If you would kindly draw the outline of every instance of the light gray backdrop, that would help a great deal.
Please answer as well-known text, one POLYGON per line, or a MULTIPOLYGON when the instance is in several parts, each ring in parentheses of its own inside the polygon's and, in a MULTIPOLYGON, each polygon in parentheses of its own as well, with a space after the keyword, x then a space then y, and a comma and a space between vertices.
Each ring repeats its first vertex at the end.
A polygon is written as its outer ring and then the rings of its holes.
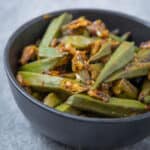
MULTIPOLYGON (((14 101, 7 82, 6 77, 3 66, 3 51, 6 43, 9 37, 15 29, 24 23, 32 18, 47 12, 67 8, 98 8, 109 9, 124 12, 144 19, 150 21, 150 7, 149 9, 150 4, 150 0, 0 0, 0 150, 64 150, 66 149, 71 150, 68 147, 57 143, 50 139, 48 139, 39 133, 33 130, 30 126, 28 122, 19 110, 14 101)), ((150 150, 150 138, 147 138, 135 145, 128 147, 122 149, 124 150, 150 150)))

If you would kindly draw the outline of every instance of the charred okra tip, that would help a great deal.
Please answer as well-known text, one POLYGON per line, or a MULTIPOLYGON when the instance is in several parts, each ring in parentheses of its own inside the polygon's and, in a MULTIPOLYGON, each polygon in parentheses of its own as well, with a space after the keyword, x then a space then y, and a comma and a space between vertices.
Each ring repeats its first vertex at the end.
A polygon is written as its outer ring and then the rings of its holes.
POLYGON ((81 116, 92 117, 126 117, 146 112, 148 112, 150 107, 150 41, 142 42, 139 46, 135 44, 134 40, 129 40, 132 30, 121 35, 116 32, 111 32, 100 18, 94 21, 92 21, 83 16, 72 20, 72 15, 68 13, 64 13, 59 16, 55 17, 49 24, 42 38, 36 42, 24 47, 21 57, 18 61, 20 64, 16 77, 20 85, 24 87, 27 92, 36 99, 43 102, 47 106, 62 112, 81 116))

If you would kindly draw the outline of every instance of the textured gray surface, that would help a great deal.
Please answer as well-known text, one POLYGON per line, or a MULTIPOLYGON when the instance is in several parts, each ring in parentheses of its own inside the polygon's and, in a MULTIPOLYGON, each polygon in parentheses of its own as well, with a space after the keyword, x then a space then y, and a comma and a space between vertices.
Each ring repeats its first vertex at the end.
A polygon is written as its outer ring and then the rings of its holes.
MULTIPOLYGON (((39 133, 33 130, 30 126, 28 122, 19 110, 14 101, 7 82, 4 71, 3 64, 3 51, 6 43, 9 37, 15 29, 25 22, 43 13, 66 8, 99 8, 110 9, 120 11, 137 16, 146 20, 150 21, 149 15, 150 13, 149 4, 150 6, 150 1, 146 0, 86 0, 29 0, 1 0, 0 3, 0 52, 0 82, 1 80, 0 89, 1 94, 0 103, 0 150, 59 150, 63 150, 67 149, 70 150, 70 148, 55 142, 50 139, 48 139, 39 133)), ((133 146, 123 148, 123 150, 150 150, 150 141, 149 143, 150 138, 147 138, 133 146)))

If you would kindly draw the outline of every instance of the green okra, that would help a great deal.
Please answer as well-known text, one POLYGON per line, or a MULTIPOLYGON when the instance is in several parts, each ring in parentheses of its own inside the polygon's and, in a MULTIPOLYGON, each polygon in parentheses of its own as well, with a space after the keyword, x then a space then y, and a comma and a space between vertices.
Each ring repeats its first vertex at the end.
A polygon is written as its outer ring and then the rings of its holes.
POLYGON ((61 52, 57 49, 52 47, 45 47, 41 50, 43 50, 42 53, 41 51, 39 56, 42 58, 48 58, 46 57, 51 58, 57 57, 61 57, 66 53, 61 52))
POLYGON ((24 86, 28 86, 33 88, 37 88, 41 90, 41 92, 44 91, 61 91, 65 92, 69 94, 81 92, 86 90, 87 89, 84 85, 80 83, 75 80, 73 80, 56 76, 52 76, 44 74, 40 74, 36 73, 28 72, 19 71, 17 75, 17 78, 21 85, 24 86))
POLYGON ((94 64, 90 64, 89 66, 89 70, 91 74, 91 78, 94 80, 97 78, 102 69, 104 65, 101 63, 96 63, 94 64))
MULTIPOLYGON (((116 80, 125 78, 128 79, 138 77, 147 75, 150 69, 150 67, 147 65, 141 65, 131 64, 131 65, 125 68, 118 71, 113 74, 106 80, 104 81, 107 82, 111 82, 116 80)), ((144 64, 143 62, 142 64, 144 64)))
POLYGON ((116 35, 111 33, 110 36, 111 39, 116 40, 114 41, 122 42, 122 41, 121 37, 120 37, 116 35))
POLYGON ((133 59, 134 55, 134 43, 127 42, 123 42, 112 55, 110 59, 105 65, 101 72, 97 78, 92 88, 95 89, 100 85, 100 83, 107 79, 108 77, 109 76, 116 71, 122 68, 129 62, 133 59))
POLYGON ((132 112, 136 111, 134 112, 138 111, 136 112, 148 111, 148 109, 147 105, 144 104, 134 99, 121 98, 111 97, 108 103, 109 104, 113 105, 114 106, 118 106, 119 108, 119 106, 124 108, 125 109, 130 109, 134 111, 132 112))
POLYGON ((150 103, 150 95, 144 97, 144 102, 143 100, 144 103, 149 105, 150 103))
POLYGON ((93 43, 94 39, 87 37, 79 35, 74 35, 72 36, 66 36, 62 38, 62 42, 65 44, 70 44, 79 49, 83 49, 87 47, 93 43))
POLYGON ((110 99, 108 103, 105 103, 91 97, 86 95, 80 94, 77 94, 70 96, 66 102, 68 104, 72 106, 81 110, 91 112, 96 113, 100 115, 102 115, 114 117, 124 117, 133 115, 148 111, 147 110, 147 106, 144 104, 138 101, 125 99, 111 98, 110 99))
POLYGON ((115 85, 114 85, 112 89, 113 89, 113 93, 114 92, 116 96, 121 97, 127 98, 136 99, 138 94, 138 89, 127 80, 126 79, 122 79, 118 81, 117 81, 115 85))
POLYGON ((44 99, 44 104, 48 106, 53 108, 62 103, 62 102, 57 96, 55 93, 49 93, 44 99))
POLYGON ((110 38, 116 41, 121 42, 126 41, 129 37, 131 33, 129 32, 125 32, 127 33, 124 33, 121 37, 111 33, 110 36, 110 38))
POLYGON ((140 49, 135 57, 136 61, 139 62, 150 62, 150 49, 141 49, 141 51, 140 49))
MULTIPOLYGON (((52 20, 47 29, 40 43, 39 48, 39 56, 42 57, 48 57, 52 55, 52 49, 48 46, 50 46, 50 44, 54 38, 57 38, 60 32, 61 28, 64 24, 67 24, 70 20, 71 22, 72 16, 72 15, 67 13, 63 13, 63 14, 56 18, 52 20)), ((55 56, 60 56, 60 52, 56 51, 57 52, 53 51, 53 56, 55 53, 55 56)))
POLYGON ((90 80, 90 75, 88 71, 89 70, 82 69, 84 70, 80 70, 77 74, 76 72, 76 78, 77 80, 82 82, 83 83, 87 83, 88 84, 90 80))
POLYGON ((121 37, 122 41, 126 41, 129 37, 131 34, 130 32, 128 32, 124 33, 121 37))
POLYGON ((19 70, 22 71, 35 72, 40 73, 48 71, 54 69, 56 67, 63 65, 65 61, 66 57, 66 56, 62 57, 58 57, 50 58, 42 59, 26 64, 20 67, 19 70))
POLYGON ((103 45, 102 46, 100 49, 95 55, 91 56, 90 60, 88 61, 92 62, 96 61, 102 58, 103 57, 108 55, 111 54, 111 44, 108 42, 103 45))
POLYGON ((54 108, 57 110, 62 112, 72 114, 79 115, 82 113, 80 111, 75 108, 74 108, 71 106, 65 103, 61 104, 54 108))
POLYGON ((143 84, 142 89, 139 95, 139 100, 144 102, 150 104, 150 81, 146 79, 143 84))

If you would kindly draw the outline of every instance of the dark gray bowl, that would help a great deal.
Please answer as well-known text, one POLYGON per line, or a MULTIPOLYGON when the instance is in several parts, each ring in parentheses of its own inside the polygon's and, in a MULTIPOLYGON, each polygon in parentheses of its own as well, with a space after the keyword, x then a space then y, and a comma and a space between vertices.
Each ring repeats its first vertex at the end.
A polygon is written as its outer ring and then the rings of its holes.
POLYGON ((62 113, 48 107, 37 101, 25 92, 23 88, 19 86, 15 78, 15 76, 17 69, 18 59, 20 55, 22 48, 27 45, 33 43, 42 36, 50 20, 56 16, 63 12, 69 12, 73 14, 74 18, 81 16, 85 16, 90 19, 95 20, 93 19, 101 18, 107 25, 111 29, 119 28, 122 33, 128 31, 132 31, 133 37, 137 44, 142 41, 150 39, 150 26, 145 22, 133 17, 123 14, 115 12, 102 10, 91 9, 76 9, 72 10, 66 10, 54 12, 49 14, 50 18, 44 20, 43 16, 38 17, 30 21, 22 26, 12 35, 7 44, 5 51, 4 59, 5 63, 5 68, 11 89, 14 96, 16 102, 23 113, 28 119, 34 127, 47 136, 57 141, 70 145, 83 147, 95 149, 96 147, 104 149, 105 148, 111 148, 123 146, 136 143, 144 138, 150 134, 150 113, 146 113, 141 115, 136 116, 127 118, 110 119, 90 118, 85 118, 62 113))

